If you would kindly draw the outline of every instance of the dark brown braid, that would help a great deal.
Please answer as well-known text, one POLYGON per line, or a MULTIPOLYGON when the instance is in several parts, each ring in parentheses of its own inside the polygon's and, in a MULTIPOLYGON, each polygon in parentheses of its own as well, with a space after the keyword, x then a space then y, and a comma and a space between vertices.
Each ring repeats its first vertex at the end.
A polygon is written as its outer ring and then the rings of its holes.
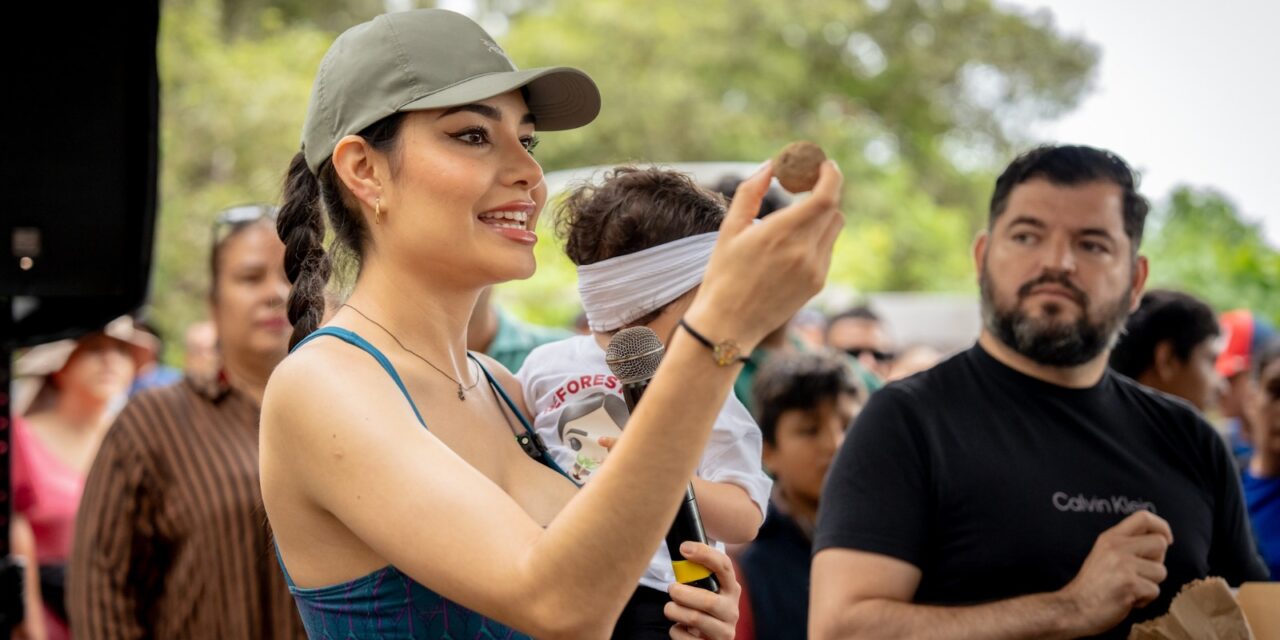
POLYGON ((319 327, 324 311, 324 292, 332 267, 323 245, 325 229, 319 193, 319 183, 306 164, 305 154, 298 152, 291 162, 286 179, 281 206, 277 218, 277 232, 286 247, 284 267, 292 286, 287 305, 288 318, 293 327, 290 348, 319 327))
MULTIPOLYGON (((332 262, 324 247, 325 225, 324 211, 333 228, 336 242, 333 249, 344 250, 353 257, 357 271, 369 233, 353 199, 341 183, 328 159, 321 165, 318 176, 309 170, 303 152, 298 152, 291 162, 286 176, 281 205, 277 218, 277 232, 286 247, 284 267, 288 278, 293 285, 288 302, 288 317, 293 327, 290 349, 318 328, 324 316, 326 287, 332 271, 332 262)), ((394 152, 405 113, 396 113, 374 124, 359 133, 376 150, 388 154, 393 176, 399 166, 394 152)))

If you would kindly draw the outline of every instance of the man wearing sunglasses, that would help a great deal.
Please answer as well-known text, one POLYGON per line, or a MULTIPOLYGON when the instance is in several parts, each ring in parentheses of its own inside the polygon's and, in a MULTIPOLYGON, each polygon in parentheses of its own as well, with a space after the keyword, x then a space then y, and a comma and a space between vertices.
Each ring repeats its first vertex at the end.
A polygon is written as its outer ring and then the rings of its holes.
POLYGON ((881 318, 866 305, 861 305, 835 315, 829 322, 826 337, 827 345, 833 349, 846 352, 865 369, 872 372, 881 380, 886 380, 895 356, 892 341, 885 329, 881 318))

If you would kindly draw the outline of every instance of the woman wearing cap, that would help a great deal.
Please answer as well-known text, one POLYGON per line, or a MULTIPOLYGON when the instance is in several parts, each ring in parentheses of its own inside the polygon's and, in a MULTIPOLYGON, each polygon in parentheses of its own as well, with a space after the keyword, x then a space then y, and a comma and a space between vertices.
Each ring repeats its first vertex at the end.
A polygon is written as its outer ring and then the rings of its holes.
MULTIPOLYGON (((842 223, 836 204, 841 179, 829 162, 813 196, 757 225, 750 224, 771 175, 765 168, 745 183, 723 226, 700 293, 684 319, 718 349, 715 353, 683 330, 670 341, 663 364, 605 469, 581 492, 558 470, 540 463, 517 443, 526 433, 515 379, 495 361, 465 352, 467 320, 483 287, 533 274, 534 224, 547 196, 541 170, 531 155, 535 131, 582 127, 595 117, 600 99, 594 84, 576 69, 517 70, 483 30, 463 16, 438 9, 384 15, 341 34, 319 66, 300 152, 290 167, 278 228, 287 245, 286 268, 295 286, 288 305, 298 348, 275 370, 264 398, 261 443, 263 497, 283 565, 311 637, 475 637, 606 638, 667 530, 739 366, 731 351, 748 351, 819 289, 824 279, 834 239, 842 223), (337 243, 354 255, 358 277, 346 303, 318 333, 329 261, 322 246, 327 212, 337 243)), ((725 586, 719 595, 677 584, 667 607, 674 637, 731 637, 738 592, 727 558, 698 546, 685 555, 717 572, 725 586)))
POLYGON ((77 340, 64 340, 34 347, 15 363, 18 376, 36 381, 32 399, 22 411, 26 417, 14 420, 12 472, 15 511, 32 530, 45 606, 44 627, 49 638, 68 638, 65 607, 62 598, 66 564, 70 555, 77 511, 90 466, 105 433, 126 400, 127 393, 139 369, 154 358, 157 341, 153 336, 134 330, 131 318, 123 317, 77 340))
POLYGON ((168 387, 145 390, 135 395, 107 434, 89 476, 77 524, 67 600, 74 634, 79 638, 142 638, 197 640, 262 640, 306 637, 284 580, 274 563, 258 490, 257 427, 262 393, 272 369, 285 356, 290 329, 283 309, 289 287, 282 268, 284 249, 274 231, 273 208, 249 205, 224 212, 215 224, 210 259, 211 271, 210 310, 219 340, 221 367, 216 379, 187 379, 168 387))

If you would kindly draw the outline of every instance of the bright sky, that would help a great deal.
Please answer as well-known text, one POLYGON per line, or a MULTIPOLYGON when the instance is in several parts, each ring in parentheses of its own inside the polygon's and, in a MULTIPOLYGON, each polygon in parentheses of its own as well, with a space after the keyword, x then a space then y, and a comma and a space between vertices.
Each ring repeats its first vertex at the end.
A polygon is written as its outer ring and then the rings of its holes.
POLYGON ((1073 113, 1033 129, 1044 141, 1075 142, 1110 148, 1143 172, 1143 192, 1160 201, 1178 184, 1215 188, 1234 201, 1247 220, 1262 221, 1271 244, 1280 249, 1280 51, 1280 2, 1261 0, 1002 0, 1003 5, 1050 11, 1060 32, 1082 36, 1102 50, 1094 90, 1073 113))

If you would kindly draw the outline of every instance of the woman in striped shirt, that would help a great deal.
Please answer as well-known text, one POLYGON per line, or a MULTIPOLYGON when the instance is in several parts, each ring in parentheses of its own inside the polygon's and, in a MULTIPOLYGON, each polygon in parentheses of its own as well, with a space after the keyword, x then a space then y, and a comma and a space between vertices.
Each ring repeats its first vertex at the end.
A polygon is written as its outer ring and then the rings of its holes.
POLYGON ((68 602, 74 638, 148 638, 184 640, 305 638, 303 627, 275 561, 258 489, 258 419, 263 391, 271 371, 285 355, 290 331, 283 306, 289 287, 282 268, 284 248, 274 233, 273 208, 254 206, 227 210, 217 220, 211 259, 210 308, 219 338, 222 372, 213 380, 186 379, 174 386, 144 391, 133 398, 106 436, 88 476, 79 514, 69 576, 68 602))

